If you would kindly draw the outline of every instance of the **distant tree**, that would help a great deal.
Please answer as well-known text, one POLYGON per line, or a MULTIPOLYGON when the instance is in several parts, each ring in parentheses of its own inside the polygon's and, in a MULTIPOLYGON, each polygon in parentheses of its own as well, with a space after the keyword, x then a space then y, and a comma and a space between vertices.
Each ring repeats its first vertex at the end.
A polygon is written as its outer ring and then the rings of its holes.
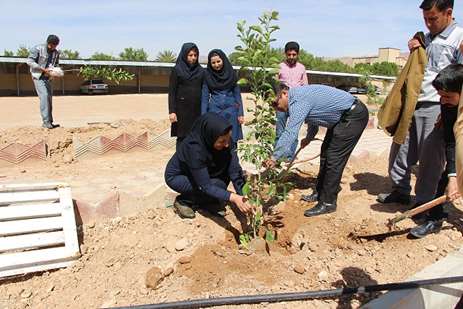
POLYGON ((111 55, 103 53, 97 52, 90 57, 90 59, 95 60, 115 60, 116 58, 111 55))
POLYGON ((19 57, 28 57, 29 55, 29 50, 28 48, 24 46, 20 46, 16 53, 16 56, 19 57))
POLYGON ((135 49, 131 47, 127 48, 125 48, 124 51, 119 54, 120 59, 124 60, 135 61, 147 61, 148 59, 148 55, 146 51, 145 52, 143 48, 139 49, 135 49))
POLYGON ((63 49, 65 50, 61 50, 60 54, 62 59, 79 59, 79 53, 78 51, 74 51, 69 49, 63 49))
POLYGON ((355 72, 359 74, 368 75, 374 75, 393 76, 397 76, 399 72, 399 68, 397 64, 389 62, 380 62, 382 63, 366 64, 356 64, 354 68, 355 72))
POLYGON ((4 53, 3 56, 8 57, 12 57, 14 56, 14 52, 13 51, 5 50, 4 49, 4 53))
POLYGON ((127 71, 120 68, 96 66, 84 66, 80 68, 79 74, 86 80, 97 79, 101 79, 109 81, 118 84, 122 81, 126 81, 134 79, 135 75, 127 71))
POLYGON ((176 56, 175 52, 174 52, 171 50, 165 50, 163 51, 158 53, 157 58, 156 56, 156 61, 159 62, 171 63, 175 62, 177 57, 176 56))

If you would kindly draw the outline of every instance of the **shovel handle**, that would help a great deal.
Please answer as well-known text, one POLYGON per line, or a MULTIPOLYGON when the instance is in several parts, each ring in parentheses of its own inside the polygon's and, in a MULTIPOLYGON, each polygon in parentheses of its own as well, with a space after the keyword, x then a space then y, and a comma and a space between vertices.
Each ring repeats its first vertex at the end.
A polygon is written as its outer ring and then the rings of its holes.
POLYGON ((389 219, 387 224, 390 229, 393 226, 397 223, 407 218, 410 218, 418 214, 428 210, 434 207, 443 203, 447 200, 447 198, 444 194, 443 196, 437 198, 431 201, 413 209, 407 211, 402 214, 400 214, 391 219, 389 219))

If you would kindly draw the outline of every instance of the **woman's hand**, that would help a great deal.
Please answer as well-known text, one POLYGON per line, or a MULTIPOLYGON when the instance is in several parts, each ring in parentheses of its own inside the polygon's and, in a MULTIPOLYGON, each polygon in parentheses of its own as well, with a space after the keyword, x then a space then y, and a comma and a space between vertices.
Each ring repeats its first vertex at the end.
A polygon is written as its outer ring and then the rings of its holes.
POLYGON ((171 123, 173 123, 177 122, 177 117, 176 113, 173 113, 169 114, 169 119, 171 123))
POLYGON ((242 213, 247 214, 252 213, 253 208, 252 207, 246 200, 245 197, 239 195, 234 193, 232 193, 230 197, 230 201, 234 203, 240 210, 242 213))
POLYGON ((244 116, 239 116, 238 119, 239 124, 243 125, 245 123, 245 119, 244 116))

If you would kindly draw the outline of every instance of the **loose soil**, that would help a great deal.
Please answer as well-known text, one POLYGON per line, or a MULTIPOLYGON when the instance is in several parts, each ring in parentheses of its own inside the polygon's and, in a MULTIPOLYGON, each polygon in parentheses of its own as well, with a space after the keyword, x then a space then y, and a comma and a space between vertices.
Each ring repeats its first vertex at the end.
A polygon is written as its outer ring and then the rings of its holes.
MULTIPOLYGON (((269 252, 262 250, 251 252, 240 249, 236 239, 242 229, 241 220, 229 209, 226 218, 216 218, 202 211, 195 220, 180 220, 171 209, 159 204, 134 216, 113 219, 104 223, 84 225, 80 230, 82 256, 71 268, 25 276, 0 282, 0 308, 91 308, 143 304, 211 297, 304 291, 401 281, 452 252, 463 245, 461 211, 452 207, 449 221, 440 233, 418 240, 407 239, 407 229, 414 226, 413 221, 407 220, 399 223, 400 232, 391 237, 368 241, 349 237, 351 233, 367 234, 387 231, 386 220, 407 207, 398 205, 385 206, 375 203, 377 193, 388 191, 387 161, 385 156, 348 164, 344 174, 336 213, 313 218, 303 217, 303 211, 314 205, 300 201, 300 195, 311 193, 318 167, 306 163, 294 178, 297 188, 290 193, 288 200, 277 205, 275 210, 283 225, 277 230, 277 240, 269 246, 269 252), (151 288, 145 287, 151 277, 154 281, 151 288)), ((357 308, 376 295, 359 297, 346 297, 339 300, 318 300, 303 302, 243 306, 239 308, 357 308)))

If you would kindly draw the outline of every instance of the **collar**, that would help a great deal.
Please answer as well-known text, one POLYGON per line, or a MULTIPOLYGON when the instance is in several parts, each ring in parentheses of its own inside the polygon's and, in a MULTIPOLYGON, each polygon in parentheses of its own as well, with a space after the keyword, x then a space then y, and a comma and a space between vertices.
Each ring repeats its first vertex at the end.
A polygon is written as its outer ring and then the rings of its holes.
POLYGON ((440 33, 435 36, 434 37, 434 38, 438 36, 443 37, 441 38, 447 39, 451 34, 456 27, 457 27, 457 23, 454 21, 452 21, 449 26, 448 26, 440 33))

